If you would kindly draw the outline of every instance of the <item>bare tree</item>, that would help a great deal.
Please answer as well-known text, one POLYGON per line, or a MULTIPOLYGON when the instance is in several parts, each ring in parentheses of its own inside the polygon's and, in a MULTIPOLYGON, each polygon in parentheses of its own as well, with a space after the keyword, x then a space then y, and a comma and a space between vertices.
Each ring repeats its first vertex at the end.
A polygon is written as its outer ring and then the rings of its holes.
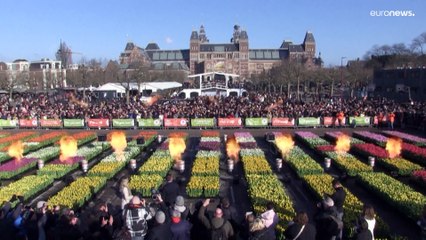
POLYGON ((373 74, 373 70, 370 68, 366 67, 365 62, 361 61, 357 60, 359 61, 351 61, 347 68, 348 75, 347 79, 348 81, 348 85, 350 89, 350 96, 353 97, 353 95, 354 89, 363 87, 367 85, 373 74))
POLYGON ((410 46, 413 51, 413 52, 417 52, 418 54, 423 55, 424 53, 424 49, 426 45, 426 32, 421 33, 418 37, 414 38, 410 46))

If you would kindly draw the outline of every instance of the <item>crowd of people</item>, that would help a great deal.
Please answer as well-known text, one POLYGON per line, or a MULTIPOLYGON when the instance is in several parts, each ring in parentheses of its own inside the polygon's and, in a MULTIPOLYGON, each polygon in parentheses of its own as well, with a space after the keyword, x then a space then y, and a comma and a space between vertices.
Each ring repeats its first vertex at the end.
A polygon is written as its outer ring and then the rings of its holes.
MULTIPOLYGON (((100 202, 94 206, 86 208, 83 213, 77 213, 70 209, 62 209, 58 206, 50 206, 44 201, 39 201, 34 208, 25 205, 20 201, 16 207, 12 208, 10 202, 3 203, 0 213, 0 231, 3 239, 74 240, 86 239, 97 240, 119 239, 124 240, 189 240, 193 239, 218 240, 272 240, 277 239, 277 225, 280 220, 273 203, 269 201, 266 205, 265 211, 259 213, 247 212, 243 215, 227 197, 222 197, 218 203, 209 199, 199 200, 188 204, 179 189, 179 185, 174 181, 173 176, 169 174, 165 183, 158 191, 152 190, 152 200, 144 199, 137 195, 133 195, 127 184, 127 178, 122 179, 119 189, 120 195, 123 204, 112 204, 108 202, 100 202)), ((317 204, 317 210, 310 219, 306 211, 298 211, 293 221, 289 222, 283 235, 287 239, 310 240, 339 240, 347 238, 348 234, 342 235, 344 225, 343 220, 344 211, 343 206, 346 199, 346 194, 341 184, 337 179, 332 182, 335 192, 331 195, 325 194, 323 200, 317 204)), ((374 231, 376 222, 374 208, 369 205, 365 205, 361 213, 349 228, 354 230, 351 237, 358 240, 374 240, 374 231)))
POLYGON ((398 103, 392 100, 384 99, 339 99, 329 98, 320 100, 302 101, 286 98, 283 94, 251 93, 245 97, 214 97, 202 96, 185 100, 174 97, 153 98, 149 102, 141 100, 140 96, 131 96, 127 105, 126 98, 98 99, 89 91, 84 99, 80 92, 75 98, 73 93, 62 94, 32 93, 25 93, 15 94, 11 100, 8 95, 0 96, 0 119, 25 119, 34 118, 43 119, 47 118, 51 119, 78 118, 86 119, 93 118, 135 118, 204 118, 235 117, 245 118, 250 117, 286 117, 290 118, 311 117, 336 117, 340 111, 346 116, 387 116, 394 114, 395 122, 400 126, 405 124, 418 126, 426 123, 426 102, 416 102, 398 103))

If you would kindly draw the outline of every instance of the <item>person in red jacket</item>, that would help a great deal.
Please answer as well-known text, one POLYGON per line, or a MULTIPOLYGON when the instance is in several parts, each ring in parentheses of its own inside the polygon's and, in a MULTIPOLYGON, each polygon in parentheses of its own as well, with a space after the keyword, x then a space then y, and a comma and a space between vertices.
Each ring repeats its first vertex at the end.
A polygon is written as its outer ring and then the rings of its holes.
POLYGON ((389 112, 389 116, 388 114, 390 128, 393 130, 394 129, 394 125, 395 115, 392 111, 390 114, 389 112))
POLYGON ((344 114, 343 111, 339 111, 341 112, 337 113, 337 117, 336 115, 338 121, 339 127, 342 127, 343 125, 344 114))

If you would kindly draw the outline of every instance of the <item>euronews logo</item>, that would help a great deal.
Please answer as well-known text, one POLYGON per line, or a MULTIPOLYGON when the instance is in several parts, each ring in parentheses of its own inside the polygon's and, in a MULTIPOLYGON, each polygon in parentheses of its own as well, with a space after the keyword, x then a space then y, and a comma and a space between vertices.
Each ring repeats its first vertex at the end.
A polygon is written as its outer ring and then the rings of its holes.
POLYGON ((415 15, 414 11, 410 10, 371 10, 370 12, 370 16, 375 17, 414 17, 415 15))

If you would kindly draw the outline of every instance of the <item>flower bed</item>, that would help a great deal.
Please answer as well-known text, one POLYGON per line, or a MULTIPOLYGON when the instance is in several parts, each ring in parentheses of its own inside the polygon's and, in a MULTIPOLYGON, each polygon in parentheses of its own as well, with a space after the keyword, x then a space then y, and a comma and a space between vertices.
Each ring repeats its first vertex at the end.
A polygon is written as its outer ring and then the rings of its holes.
MULTIPOLYGON (((199 145, 200 149, 205 149, 208 143, 210 147, 207 151, 201 150, 197 152, 195 161, 194 162, 192 170, 192 174, 189 182, 187 185, 186 189, 188 196, 193 197, 215 197, 219 195, 220 184, 219 173, 219 163, 221 154, 220 149, 220 138, 215 136, 216 137, 201 137, 200 143, 199 145)), ((212 133, 209 135, 213 135, 213 131, 212 133)))
POLYGON ((97 139, 97 135, 96 132, 88 131, 83 131, 85 132, 81 132, 74 134, 70 135, 79 142, 77 142, 78 145, 82 145, 86 143, 97 139))
POLYGON ((320 164, 319 164, 308 155, 303 152, 299 147, 294 147, 288 154, 286 160, 285 158, 285 163, 288 163, 290 167, 294 169, 299 176, 301 176, 311 174, 321 174, 323 173, 323 169, 320 164))
MULTIPOLYGON (((336 141, 337 140, 339 136, 343 135, 347 135, 346 134, 340 131, 335 131, 331 132, 326 132, 324 137, 332 141, 336 141)), ((350 144, 357 144, 364 143, 363 141, 356 138, 350 137, 350 144)))
POLYGON ((388 140, 388 138, 382 135, 374 133, 367 131, 357 131, 353 132, 353 134, 355 137, 359 138, 368 142, 372 142, 382 147, 385 147, 388 140))
MULTIPOLYGON (((0 189, 0 202, 9 201, 14 195, 19 196, 23 196, 24 200, 27 200, 46 188, 53 183, 53 178, 49 176, 44 176, 30 175, 23 178, 17 181, 13 182, 6 186, 0 189)), ((18 201, 11 203, 14 205, 18 203, 18 201)))
POLYGON ((126 166, 127 162, 138 154, 140 153, 140 151, 139 147, 127 147, 124 153, 124 160, 118 161, 117 159, 117 155, 114 153, 102 159, 100 163, 96 164, 93 168, 89 170, 88 175, 89 176, 100 176, 108 178, 111 178, 126 166))
POLYGON ((201 137, 220 137, 220 135, 219 131, 201 131, 201 137))
POLYGON ((426 148, 422 148, 418 146, 411 144, 406 143, 402 143, 402 156, 403 156, 423 166, 426 166, 426 148))
POLYGON ((384 134, 391 137, 397 137, 403 139, 403 141, 414 144, 414 145, 424 147, 426 146, 426 140, 425 138, 421 138, 413 135, 397 131, 383 131, 383 135, 384 134))
MULTIPOLYGON (((308 175, 302 176, 307 185, 309 189, 313 192, 316 197, 316 201, 321 201, 325 193, 332 195, 331 194, 335 191, 332 187, 332 182, 333 178, 329 175, 325 174, 321 174, 317 175, 308 175)), ((349 191, 345 187, 346 196, 345 201, 343 206, 344 210, 344 217, 343 217, 345 232, 349 232, 355 221, 360 214, 362 210, 363 204, 360 200, 349 191)), ((379 236, 386 236, 389 232, 388 226, 384 223, 382 219, 376 216, 377 223, 375 230, 375 234, 376 238, 379 236)))
POLYGON ((419 214, 422 211, 423 207, 426 203, 426 197, 422 194, 418 192, 406 185, 383 173, 360 173, 358 176, 359 181, 365 186, 373 193, 382 198, 386 202, 398 209, 401 213, 414 220, 418 219, 419 214))
POLYGON ((313 133, 304 131, 297 131, 299 132, 295 132, 295 135, 297 139, 298 139, 309 146, 309 147, 314 148, 321 145, 331 145, 327 141, 321 138, 317 135, 313 133))
POLYGON ((320 146, 316 146, 315 149, 320 152, 324 153, 325 152, 334 152, 335 150, 335 146, 333 145, 318 145, 320 146))
MULTIPOLYGON (((248 190, 255 213, 259 214, 265 211, 267 201, 271 201, 275 204, 275 209, 280 219, 278 226, 278 231, 282 233, 289 222, 294 217, 295 213, 292 202, 289 196, 286 192, 284 186, 272 171, 268 163, 262 150, 258 148, 253 149, 242 149, 240 153, 246 178, 248 183, 248 190), (257 169, 253 166, 262 166, 257 169), (267 165, 269 169, 266 168, 267 165)), ((239 139, 243 139, 243 142, 256 142, 249 132, 242 133, 234 133, 239 144, 239 139)))
POLYGON ((190 180, 186 188, 186 190, 188 194, 188 196, 193 197, 215 197, 219 195, 220 184, 218 176, 202 176, 192 175, 190 180))
POLYGON ((423 168, 416 164, 410 162, 402 158, 396 158, 390 159, 388 154, 386 150, 373 144, 353 144, 352 150, 366 157, 371 156, 376 157, 378 163, 384 167, 392 171, 397 171, 399 175, 409 175, 415 170, 419 170, 423 168))
POLYGON ((83 177, 79 178, 63 189, 55 195, 49 198, 48 202, 50 206, 56 205, 69 208, 74 209, 81 207, 106 185, 106 177, 97 177, 91 176, 93 177, 83 177))
POLYGON ((360 173, 363 172, 371 172, 374 170, 370 166, 358 160, 356 157, 349 153, 326 152, 325 152, 324 154, 330 158, 333 159, 334 164, 340 169, 343 171, 346 171, 349 176, 355 176, 360 173))
POLYGON ((144 174, 141 174, 137 175, 133 175, 131 176, 129 186, 133 193, 138 193, 145 197, 147 197, 151 196, 151 189, 158 189, 163 181, 163 177, 161 175, 155 174, 148 174, 150 175, 144 174))
POLYGON ((38 133, 30 131, 29 132, 25 131, 27 132, 21 132, 2 138, 0 138, 0 147, 2 148, 6 146, 9 146, 12 142, 17 141, 19 140, 24 141, 32 137, 37 136, 38 136, 38 133))

